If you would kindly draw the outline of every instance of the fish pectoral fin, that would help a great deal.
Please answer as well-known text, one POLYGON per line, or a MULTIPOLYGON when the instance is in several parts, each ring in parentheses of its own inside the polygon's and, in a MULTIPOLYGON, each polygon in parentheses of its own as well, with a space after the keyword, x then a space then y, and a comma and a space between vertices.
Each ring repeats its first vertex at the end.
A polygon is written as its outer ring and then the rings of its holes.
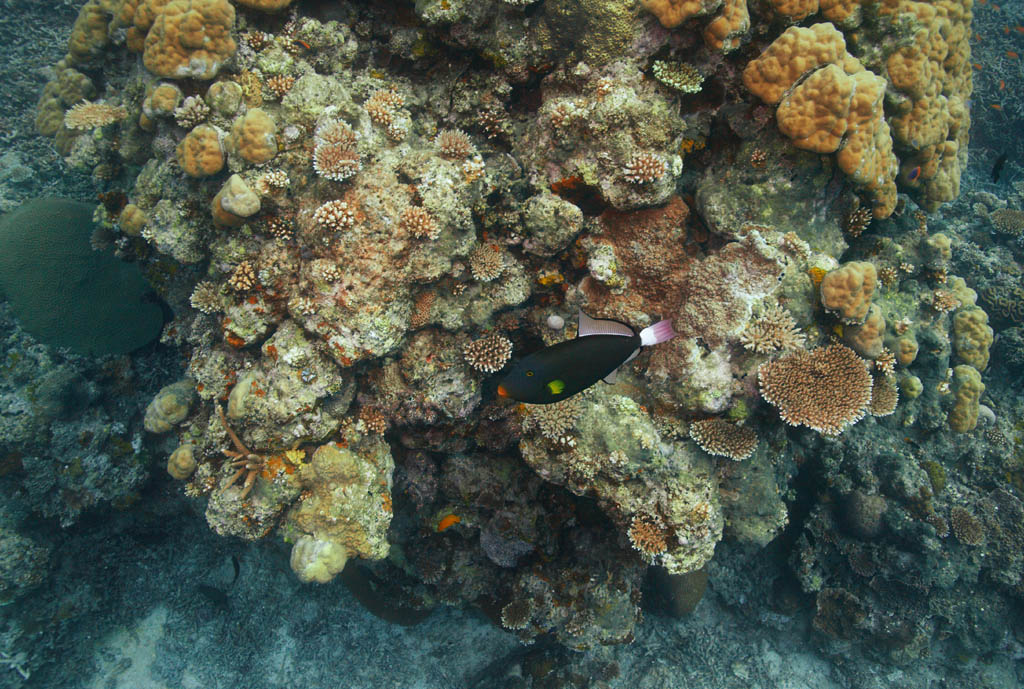
POLYGON ((595 319, 590 317, 581 310, 578 314, 578 324, 577 337, 584 337, 592 335, 615 335, 629 337, 635 336, 636 332, 628 325, 619 321, 607 319, 595 319))
POLYGON ((638 356, 641 348, 636 348, 626 360, 610 373, 602 379, 605 383, 611 384, 615 384, 619 372, 623 366, 631 361, 638 356))

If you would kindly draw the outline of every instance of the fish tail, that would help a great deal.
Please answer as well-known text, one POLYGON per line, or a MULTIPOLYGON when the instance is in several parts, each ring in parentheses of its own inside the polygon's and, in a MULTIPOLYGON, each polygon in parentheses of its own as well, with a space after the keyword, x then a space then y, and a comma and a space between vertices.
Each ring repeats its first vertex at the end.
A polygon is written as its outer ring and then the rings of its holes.
POLYGON ((670 340, 678 335, 672 327, 671 320, 663 320, 642 330, 639 334, 641 341, 641 346, 649 346, 670 340))

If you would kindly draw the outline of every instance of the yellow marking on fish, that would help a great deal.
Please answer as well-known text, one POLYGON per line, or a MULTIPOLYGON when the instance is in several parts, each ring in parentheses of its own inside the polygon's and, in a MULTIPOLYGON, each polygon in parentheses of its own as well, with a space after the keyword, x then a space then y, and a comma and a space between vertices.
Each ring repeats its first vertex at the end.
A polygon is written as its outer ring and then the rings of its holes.
POLYGON ((547 387, 553 395, 557 395, 561 393, 564 389, 565 385, 564 381, 559 379, 555 379, 547 383, 547 387))

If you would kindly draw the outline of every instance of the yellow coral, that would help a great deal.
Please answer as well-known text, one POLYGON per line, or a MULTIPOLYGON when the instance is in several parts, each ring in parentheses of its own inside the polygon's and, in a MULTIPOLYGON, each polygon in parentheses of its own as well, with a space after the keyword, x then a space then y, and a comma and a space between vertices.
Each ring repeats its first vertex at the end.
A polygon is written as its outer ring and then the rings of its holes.
MULTIPOLYGON (((230 34, 235 18, 234 7, 226 0, 170 0, 163 7, 152 23, 144 42, 143 64, 153 73, 163 77, 211 79, 217 74, 223 64, 234 54, 236 45, 230 34)), ((142 5, 136 14, 136 26, 139 26, 139 14, 144 10, 142 5)))
POLYGON ((895 339, 895 355, 897 360, 901 365, 906 366, 910 365, 916 358, 919 351, 919 344, 913 336, 905 335, 895 339))
POLYGON ((776 114, 779 130, 792 140, 797 147, 820 153, 829 153, 837 150, 847 129, 847 121, 855 82, 837 65, 829 64, 815 72, 784 98, 779 105, 776 114))
POLYGON ((954 314, 952 328, 953 332, 952 341, 957 354, 964 362, 980 371, 985 369, 989 361, 989 349, 993 341, 994 331, 988 324, 988 314, 978 306, 970 306, 961 309, 954 314))
POLYGON ((240 5, 263 11, 271 12, 280 10, 289 6, 294 0, 236 0, 240 5))
POLYGON ((868 314, 872 295, 877 284, 877 274, 874 265, 868 262, 853 261, 827 273, 822 280, 820 290, 822 302, 826 309, 834 312, 846 323, 860 324, 864 322, 868 314))
POLYGON ((194 455, 194 445, 186 443, 175 449, 168 458, 167 467, 168 474, 178 480, 186 480, 192 475, 195 470, 197 465, 194 455))
POLYGON ((230 149, 246 161, 255 164, 262 164, 273 158, 277 154, 276 125, 274 121, 263 109, 253 108, 234 121, 228 141, 230 149))
POLYGON ((722 0, 641 0, 642 6, 656 16, 664 27, 673 28, 681 24, 688 19, 695 16, 703 16, 717 9, 722 4, 722 0))
POLYGON ((954 395, 954 405, 950 410, 947 417, 948 424, 953 431, 960 433, 969 432, 976 427, 978 418, 980 398, 985 389, 978 371, 969 365, 959 365, 954 368, 951 385, 954 395))
POLYGON ((145 212, 133 203, 128 203, 122 210, 118 218, 118 223, 122 231, 129 236, 140 236, 142 228, 149 222, 145 212))
POLYGON ((211 214, 216 224, 224 226, 237 226, 243 224, 246 218, 253 216, 260 210, 261 204, 259 197, 238 174, 231 176, 211 202, 211 214))
POLYGON ((740 45, 740 39, 750 28, 750 21, 747 0, 725 0, 722 12, 717 16, 706 26, 703 35, 706 44, 714 50, 727 53, 737 49, 740 45))
POLYGON ((174 111, 181 103, 183 99, 183 94, 179 88, 173 84, 164 82, 158 84, 148 91, 142 105, 143 112, 148 118, 167 117, 172 115, 174 111))
POLYGON ((757 58, 749 62, 743 73, 743 81, 748 90, 766 103, 777 104, 789 88, 804 75, 826 64, 839 63, 846 54, 846 45, 842 34, 830 23, 820 23, 807 28, 792 26, 784 32, 757 58))
POLYGON ((861 0, 820 0, 819 4, 821 13, 827 20, 845 27, 850 27, 859 25, 862 17, 861 7, 864 1, 861 0))
POLYGON ((819 8, 819 4, 818 0, 770 0, 770 4, 776 13, 792 21, 799 21, 817 12, 819 8))
POLYGON ((98 0, 89 0, 81 8, 72 29, 68 44, 68 60, 73 64, 83 62, 100 54, 109 43, 108 32, 108 26, 111 16, 98 0))
POLYGON ((348 558, 348 554, 345 547, 336 541, 329 538, 320 538, 304 535, 297 540, 293 546, 290 558, 290 565, 302 583, 327 583, 343 570, 348 558))
POLYGON ((844 332, 844 339, 850 347, 862 356, 872 359, 877 358, 883 351, 883 338, 886 326, 886 322, 878 306, 871 303, 866 319, 863 324, 855 325, 846 328, 844 332))
POLYGON ((199 178, 210 176, 219 172, 224 166, 224 154, 221 143, 221 132, 214 127, 203 123, 191 130, 178 145, 176 150, 178 163, 188 176, 199 178))

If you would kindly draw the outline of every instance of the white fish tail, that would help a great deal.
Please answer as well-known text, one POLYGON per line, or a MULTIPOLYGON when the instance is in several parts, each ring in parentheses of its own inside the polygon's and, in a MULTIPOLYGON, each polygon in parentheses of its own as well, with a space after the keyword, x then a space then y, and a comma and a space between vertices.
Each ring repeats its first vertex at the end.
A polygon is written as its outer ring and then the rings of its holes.
POLYGON ((663 320, 642 330, 639 334, 641 341, 641 346, 649 346, 670 340, 677 336, 677 334, 672 327, 671 320, 663 320))

